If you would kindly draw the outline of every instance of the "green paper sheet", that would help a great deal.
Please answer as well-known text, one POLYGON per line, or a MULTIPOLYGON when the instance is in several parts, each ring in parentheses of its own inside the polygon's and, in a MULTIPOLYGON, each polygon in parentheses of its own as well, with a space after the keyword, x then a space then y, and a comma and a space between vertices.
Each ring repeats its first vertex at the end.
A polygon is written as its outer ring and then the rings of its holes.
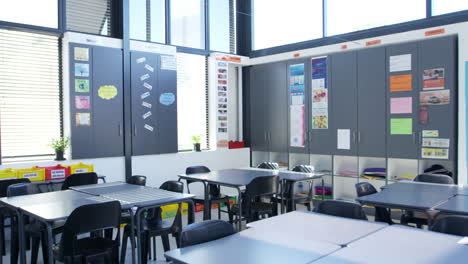
POLYGON ((390 133, 393 135, 410 135, 413 133, 412 128, 412 122, 413 124, 412 118, 391 118, 390 123, 390 133))

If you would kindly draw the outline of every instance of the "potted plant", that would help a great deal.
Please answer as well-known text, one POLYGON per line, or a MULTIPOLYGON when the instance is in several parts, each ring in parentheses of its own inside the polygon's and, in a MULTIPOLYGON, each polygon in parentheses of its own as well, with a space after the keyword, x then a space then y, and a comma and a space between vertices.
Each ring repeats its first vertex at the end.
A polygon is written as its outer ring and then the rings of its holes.
POLYGON ((194 150, 198 152, 202 151, 201 150, 201 146, 200 142, 201 142, 202 135, 196 135, 192 136, 192 141, 194 145, 194 150))
POLYGON ((50 145, 55 151, 56 155, 56 159, 54 160, 58 161, 65 160, 64 155, 64 151, 69 147, 70 141, 69 137, 61 137, 58 139, 52 139, 52 143, 50 145))

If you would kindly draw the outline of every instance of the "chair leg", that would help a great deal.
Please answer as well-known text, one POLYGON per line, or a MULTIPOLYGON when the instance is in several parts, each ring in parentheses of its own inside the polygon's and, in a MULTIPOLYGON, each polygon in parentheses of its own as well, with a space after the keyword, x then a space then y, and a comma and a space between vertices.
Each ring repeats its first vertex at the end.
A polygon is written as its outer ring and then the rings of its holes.
POLYGON ((222 203, 218 203, 218 218, 220 221, 221 217, 221 207, 222 203))
MULTIPOLYGON (((35 264, 37 263, 39 247, 40 243, 40 239, 37 237, 32 237, 32 241, 31 256, 31 264, 35 264)), ((44 248, 44 244, 42 247, 44 248)))
POLYGON ((152 242, 153 240, 153 260, 157 260, 157 254, 156 241, 156 237, 153 237, 152 242))
POLYGON ((53 258, 53 256, 49 256, 48 253, 48 247, 47 249, 48 241, 47 234, 46 232, 42 232, 40 240, 41 240, 42 251, 43 257, 43 261, 44 263, 48 263, 48 259, 51 258, 53 258))
POLYGON ((311 203, 309 202, 305 204, 307 208, 308 211, 311 211, 311 203))
POLYGON ((15 217, 12 217, 11 220, 11 249, 10 263, 18 263, 19 249, 19 240, 18 242, 19 236, 18 231, 16 226, 17 224, 16 220, 12 219, 15 217))
POLYGON ((0 238, 3 243, 2 242, 1 252, 1 256, 5 256, 6 252, 5 245, 5 230, 4 223, 5 219, 4 215, 0 215, 0 238))
POLYGON ((211 214, 211 210, 212 206, 211 199, 208 203, 208 220, 210 220, 212 219, 211 216, 212 218, 211 214))
POLYGON ((127 248, 127 243, 129 236, 128 232, 124 231, 122 241, 121 250, 120 263, 125 263, 126 252, 127 248))
POLYGON ((161 235, 161 237, 163 245, 164 251, 166 252, 170 250, 170 247, 169 238, 167 234, 163 235, 161 235))
POLYGON ((229 219, 229 221, 232 225, 232 220, 231 207, 229 202, 225 205, 227 206, 227 210, 229 219))
POLYGON ((173 233, 172 235, 175 239, 176 240, 176 244, 177 248, 180 248, 180 233, 173 233))

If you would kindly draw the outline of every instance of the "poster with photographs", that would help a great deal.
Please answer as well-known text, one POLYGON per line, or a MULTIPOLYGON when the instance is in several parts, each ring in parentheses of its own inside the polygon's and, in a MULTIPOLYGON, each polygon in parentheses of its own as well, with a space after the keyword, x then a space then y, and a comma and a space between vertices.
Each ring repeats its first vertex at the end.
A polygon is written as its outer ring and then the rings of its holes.
POLYGON ((217 113, 217 148, 228 148, 228 91, 227 87, 228 81, 228 63, 223 61, 216 61, 216 82, 217 92, 216 90, 217 97, 216 101, 218 110, 217 113))
POLYGON ((327 57, 320 57, 316 58, 311 58, 312 84, 312 124, 312 129, 328 129, 328 102, 327 71, 327 57))

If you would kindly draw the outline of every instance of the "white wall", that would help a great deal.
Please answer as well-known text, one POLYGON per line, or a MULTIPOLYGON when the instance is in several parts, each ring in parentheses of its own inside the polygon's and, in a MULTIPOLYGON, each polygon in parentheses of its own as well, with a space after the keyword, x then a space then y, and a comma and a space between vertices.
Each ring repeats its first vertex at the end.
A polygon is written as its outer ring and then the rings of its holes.
POLYGON ((466 119, 466 90, 465 61, 468 61, 468 22, 454 24, 431 28, 409 31, 401 33, 388 35, 348 42, 314 48, 299 50, 278 54, 249 59, 245 61, 244 64, 253 65, 281 61, 296 58, 326 55, 339 52, 367 48, 365 43, 368 41, 379 39, 382 45, 392 44, 415 41, 424 39, 449 35, 458 35, 458 127, 458 174, 459 184, 468 184, 467 163, 467 143, 466 138, 467 134, 466 119), (427 37, 425 35, 425 31, 444 28, 446 33, 427 37), (347 49, 341 49, 342 45, 347 45, 347 49), (295 56, 299 53, 299 57, 295 56))

